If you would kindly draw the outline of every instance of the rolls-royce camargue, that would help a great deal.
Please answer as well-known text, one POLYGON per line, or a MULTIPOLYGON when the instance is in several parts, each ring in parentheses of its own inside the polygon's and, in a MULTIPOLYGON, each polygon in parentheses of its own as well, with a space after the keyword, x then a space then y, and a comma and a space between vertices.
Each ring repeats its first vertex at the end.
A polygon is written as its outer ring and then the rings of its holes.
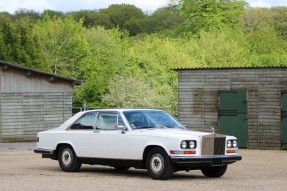
POLYGON ((188 129, 170 115, 163 111, 150 109, 102 109, 79 112, 73 116, 57 128, 38 133, 37 138, 37 147, 33 152, 42 154, 42 157, 57 160, 61 169, 66 172, 72 172, 79 171, 82 164, 94 164, 111 166, 118 170, 127 170, 131 167, 142 169, 147 169, 148 175, 154 179, 167 179, 171 178, 174 172, 182 170, 201 170, 204 175, 208 177, 221 177, 226 171, 228 165, 242 159, 238 152, 237 137, 213 133, 214 131, 210 133, 194 131, 188 129))

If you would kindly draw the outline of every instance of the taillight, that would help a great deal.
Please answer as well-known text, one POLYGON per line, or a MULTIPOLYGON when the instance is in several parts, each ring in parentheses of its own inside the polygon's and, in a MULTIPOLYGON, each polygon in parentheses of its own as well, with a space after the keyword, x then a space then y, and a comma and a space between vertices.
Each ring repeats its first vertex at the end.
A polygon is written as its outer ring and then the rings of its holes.
POLYGON ((39 137, 37 137, 36 141, 39 142, 39 137))

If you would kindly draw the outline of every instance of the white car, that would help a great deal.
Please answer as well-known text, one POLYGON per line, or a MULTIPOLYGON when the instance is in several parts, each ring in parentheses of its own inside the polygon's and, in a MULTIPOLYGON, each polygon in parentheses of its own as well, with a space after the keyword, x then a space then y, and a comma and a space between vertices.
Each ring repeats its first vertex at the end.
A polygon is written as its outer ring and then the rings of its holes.
POLYGON ((70 172, 79 171, 81 164, 95 164, 111 166, 118 170, 126 170, 132 167, 142 169, 146 169, 150 177, 154 179, 170 179, 175 171, 184 170, 186 171, 200 169, 205 176, 210 177, 221 177, 225 172, 228 165, 242 159, 238 152, 238 146, 236 137, 217 134, 213 132, 209 133, 193 131, 186 128, 164 111, 148 109, 101 109, 81 112, 77 113, 57 128, 38 133, 37 138, 37 147, 33 152, 42 154, 42 158, 50 158, 58 161, 60 167, 63 171, 70 172))

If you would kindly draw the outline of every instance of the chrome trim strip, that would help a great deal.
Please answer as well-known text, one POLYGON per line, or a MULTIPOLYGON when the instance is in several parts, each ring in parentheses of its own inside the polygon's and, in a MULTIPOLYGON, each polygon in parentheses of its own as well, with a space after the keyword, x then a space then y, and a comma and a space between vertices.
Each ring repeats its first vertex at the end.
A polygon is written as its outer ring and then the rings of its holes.
POLYGON ((193 157, 187 156, 186 157, 180 156, 171 156, 171 161, 175 163, 208 163, 212 162, 213 159, 222 159, 223 162, 234 162, 238 161, 242 159, 242 156, 238 155, 207 155, 205 156, 197 156, 193 157))

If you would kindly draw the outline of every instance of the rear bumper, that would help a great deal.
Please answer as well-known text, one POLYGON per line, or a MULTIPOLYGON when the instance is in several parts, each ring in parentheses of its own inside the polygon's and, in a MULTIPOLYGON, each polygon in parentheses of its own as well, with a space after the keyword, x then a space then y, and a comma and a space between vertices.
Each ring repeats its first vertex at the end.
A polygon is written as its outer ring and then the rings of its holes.
POLYGON ((172 162, 177 164, 187 166, 191 166, 196 165, 196 166, 200 165, 205 166, 220 166, 229 164, 233 163, 242 159, 242 156, 238 155, 210 155, 212 156, 207 155, 209 156, 205 156, 187 157, 182 157, 172 156, 171 159, 172 162))
POLYGON ((35 148, 34 151, 34 153, 45 154, 53 154, 53 150, 40 148, 35 148))
POLYGON ((35 148, 34 151, 34 153, 37 153, 42 154, 42 158, 49 158, 55 160, 57 160, 57 156, 54 150, 39 148, 35 148))

